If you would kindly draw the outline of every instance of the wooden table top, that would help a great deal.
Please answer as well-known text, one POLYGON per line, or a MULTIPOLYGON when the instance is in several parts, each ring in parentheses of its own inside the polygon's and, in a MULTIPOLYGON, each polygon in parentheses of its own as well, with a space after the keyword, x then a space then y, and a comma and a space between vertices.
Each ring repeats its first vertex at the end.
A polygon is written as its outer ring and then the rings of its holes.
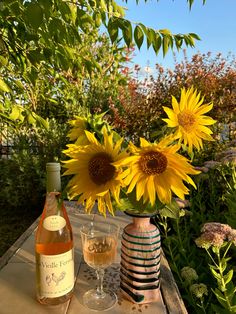
MULTIPOLYGON (((37 220, 0 259, 0 294, 1 298, 0 307, 0 314, 42 314, 46 313, 55 314, 92 314, 97 312, 88 309, 82 305, 82 297, 85 292, 95 286, 97 282, 94 270, 92 269, 84 262, 81 247, 81 241, 79 229, 85 223, 91 220, 100 220, 105 222, 104 218, 97 214, 89 215, 85 214, 76 206, 68 202, 66 206, 71 223, 74 237, 75 269, 76 278, 73 298, 65 303, 54 306, 47 306, 39 304, 35 298, 35 267, 34 244, 34 235, 38 222, 37 220)), ((116 262, 105 270, 104 284, 117 293, 118 298, 118 302, 112 309, 98 313, 115 314, 133 314, 137 313, 156 314, 163 314, 167 313, 178 314, 185 314, 187 313, 177 287, 175 283, 167 262, 164 256, 162 256, 161 263, 161 281, 160 298, 158 302, 147 304, 134 304, 122 297, 120 293, 119 284, 120 255, 118 252, 116 262)), ((120 236, 124 227, 131 222, 131 217, 122 214, 115 217, 107 216, 106 221, 118 223, 121 229, 120 236)), ((118 251, 120 250, 120 242, 119 240, 118 251)))

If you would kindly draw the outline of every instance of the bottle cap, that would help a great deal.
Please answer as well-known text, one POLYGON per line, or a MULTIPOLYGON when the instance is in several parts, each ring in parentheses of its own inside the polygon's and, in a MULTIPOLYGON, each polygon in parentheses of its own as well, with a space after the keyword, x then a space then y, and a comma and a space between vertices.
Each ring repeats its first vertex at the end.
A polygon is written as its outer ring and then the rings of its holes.
POLYGON ((47 172, 58 171, 56 172, 60 171, 61 168, 60 163, 52 162, 50 162, 46 164, 46 168, 47 172))

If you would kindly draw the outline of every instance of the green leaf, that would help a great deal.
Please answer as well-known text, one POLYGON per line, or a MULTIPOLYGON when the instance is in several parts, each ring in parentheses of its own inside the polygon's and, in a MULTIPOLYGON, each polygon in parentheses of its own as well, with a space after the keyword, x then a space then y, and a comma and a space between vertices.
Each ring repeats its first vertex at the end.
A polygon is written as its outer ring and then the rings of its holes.
POLYGON ((38 124, 43 127, 47 130, 49 129, 49 124, 48 120, 46 120, 39 116, 35 113, 33 112, 29 112, 38 124))
POLYGON ((174 38, 176 47, 178 51, 179 51, 182 46, 183 40, 182 36, 178 35, 175 35, 174 38))
POLYGON ((107 25, 108 32, 112 42, 114 43, 117 40, 119 31, 118 30, 118 25, 116 21, 116 20, 111 18, 110 20, 109 18, 108 27, 107 25))
POLYGON ((225 308, 227 308, 227 303, 224 296, 220 291, 219 289, 215 289, 214 291, 213 289, 214 294, 216 295, 217 299, 221 305, 225 308))
POLYGON ((93 19, 95 22, 96 27, 100 27, 100 26, 102 22, 101 13, 99 11, 95 11, 93 15, 93 19))
POLYGON ((140 49, 140 46, 141 48, 143 42, 144 36, 142 28, 138 25, 135 27, 134 34, 134 39, 139 49, 140 49))
POLYGON ((147 44, 147 48, 149 48, 155 41, 156 37, 156 33, 153 29, 147 28, 146 31, 147 44))
POLYGON ((123 38, 127 46, 129 47, 132 41, 132 29, 131 22, 127 20, 123 19, 119 19, 119 26, 121 29, 123 34, 123 38))
POLYGON ((75 25, 76 21, 77 13, 77 6, 75 4, 71 3, 70 2, 69 6, 71 13, 71 18, 74 25, 75 25))
POLYGON ((107 11, 107 7, 106 2, 105 0, 100 0, 100 4, 101 8, 105 11, 107 11))
POLYGON ((179 219, 180 217, 185 215, 185 214, 184 210, 179 208, 178 204, 173 200, 170 204, 166 205, 165 206, 164 208, 160 209, 159 213, 160 213, 161 216, 166 217, 167 217, 175 219, 179 219))
POLYGON ((170 39, 168 35, 164 35, 163 40, 162 46, 163 50, 163 55, 165 58, 166 53, 168 52, 170 41, 170 39))
POLYGON ((36 121, 37 120, 33 117, 32 113, 29 113, 27 117, 28 122, 32 125, 34 125, 36 121))
POLYGON ((226 289, 225 293, 227 297, 230 301, 231 302, 234 296, 236 291, 236 287, 235 287, 233 282, 231 280, 227 285, 227 291, 226 289))
POLYGON ((125 15, 125 11, 123 7, 118 5, 117 4, 114 0, 112 3, 113 7, 113 15, 117 17, 124 17, 125 15))
POLYGON ((217 280, 217 281, 221 281, 221 275, 217 272, 211 267, 210 268, 210 269, 213 275, 217 280))
POLYGON ((143 201, 142 199, 138 201, 136 199, 136 192, 134 189, 132 192, 128 194, 128 197, 122 190, 120 201, 121 204, 114 204, 114 205, 118 210, 127 211, 138 214, 143 214, 156 213, 159 208, 163 207, 163 204, 158 204, 158 202, 153 206, 150 205, 150 203, 143 203, 143 201))
POLYGON ((89 26, 94 22, 91 16, 85 12, 85 11, 81 9, 77 9, 77 23, 85 33, 89 30, 89 26))
POLYGON ((232 279, 233 277, 233 269, 232 269, 230 270, 229 271, 226 275, 224 275, 225 284, 227 285, 232 279))
POLYGON ((170 36, 173 34, 167 29, 163 29, 159 30, 159 34, 160 32, 161 34, 170 36))
POLYGON ((14 105, 11 112, 9 116, 9 119, 14 120, 14 121, 19 120, 23 121, 24 119, 23 115, 22 114, 23 109, 21 108, 16 105, 14 105))
POLYGON ((157 33, 155 35, 155 40, 154 40, 152 45, 154 50, 157 55, 159 51, 162 44, 162 40, 161 36, 157 33))
POLYGON ((201 40, 201 39, 197 34, 193 33, 189 33, 189 37, 190 36, 195 39, 197 40, 201 40))
POLYGON ((147 35, 147 27, 143 24, 141 23, 137 24, 141 27, 145 35, 147 35))
POLYGON ((222 272, 224 272, 227 267, 227 258, 222 258, 221 264, 222 272))
POLYGON ((5 80, 0 79, 0 90, 2 90, 4 92, 11 92, 11 90, 9 86, 3 81, 5 80))
POLYGON ((36 31, 41 24, 42 24, 43 20, 43 11, 41 7, 38 3, 34 2, 28 2, 27 5, 25 13, 26 14, 26 18, 32 27, 33 27, 36 31))
POLYGON ((187 36, 187 37, 189 41, 190 46, 193 47, 195 46, 195 42, 193 37, 188 35, 187 36))

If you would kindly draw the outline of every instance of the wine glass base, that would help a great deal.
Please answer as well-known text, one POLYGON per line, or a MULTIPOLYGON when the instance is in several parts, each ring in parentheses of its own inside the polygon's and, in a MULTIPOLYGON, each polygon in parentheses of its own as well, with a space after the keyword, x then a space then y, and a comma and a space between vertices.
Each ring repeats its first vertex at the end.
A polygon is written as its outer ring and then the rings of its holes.
POLYGON ((102 311, 110 309, 117 303, 117 297, 115 293, 113 291, 109 290, 104 290, 104 294, 101 296, 100 297, 97 293, 97 290, 93 289, 88 291, 83 295, 83 303, 86 307, 95 311, 102 311))

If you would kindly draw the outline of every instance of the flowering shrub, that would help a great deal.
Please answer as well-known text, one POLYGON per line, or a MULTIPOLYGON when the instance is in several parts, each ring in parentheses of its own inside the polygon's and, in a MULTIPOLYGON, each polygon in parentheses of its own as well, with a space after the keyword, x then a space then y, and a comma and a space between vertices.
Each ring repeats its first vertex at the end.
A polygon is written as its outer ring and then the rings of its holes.
MULTIPOLYGON (((141 135, 150 141, 163 135, 163 129, 165 132, 165 125, 160 117, 164 118, 162 106, 168 106, 171 102, 171 94, 179 100, 180 94, 180 88, 184 87, 187 89, 193 86, 205 96, 205 103, 213 102, 214 106, 212 110, 211 116, 219 121, 215 126, 214 138, 219 135, 221 140, 226 140, 235 138, 232 124, 235 120, 236 96, 236 63, 233 55, 229 55, 225 58, 220 54, 213 56, 210 52, 206 54, 196 54, 189 60, 185 54, 183 61, 176 63, 174 69, 166 69, 157 63, 153 74, 143 79, 139 76, 141 70, 137 65, 134 69, 134 75, 129 81, 128 90, 121 87, 118 97, 110 99, 111 119, 113 124, 119 131, 128 136, 132 136, 136 142, 141 135), (225 130, 225 124, 229 124, 228 130, 225 130), (224 138, 221 134, 223 130, 224 138)), ((207 154, 214 153, 219 142, 209 142, 207 154)))

